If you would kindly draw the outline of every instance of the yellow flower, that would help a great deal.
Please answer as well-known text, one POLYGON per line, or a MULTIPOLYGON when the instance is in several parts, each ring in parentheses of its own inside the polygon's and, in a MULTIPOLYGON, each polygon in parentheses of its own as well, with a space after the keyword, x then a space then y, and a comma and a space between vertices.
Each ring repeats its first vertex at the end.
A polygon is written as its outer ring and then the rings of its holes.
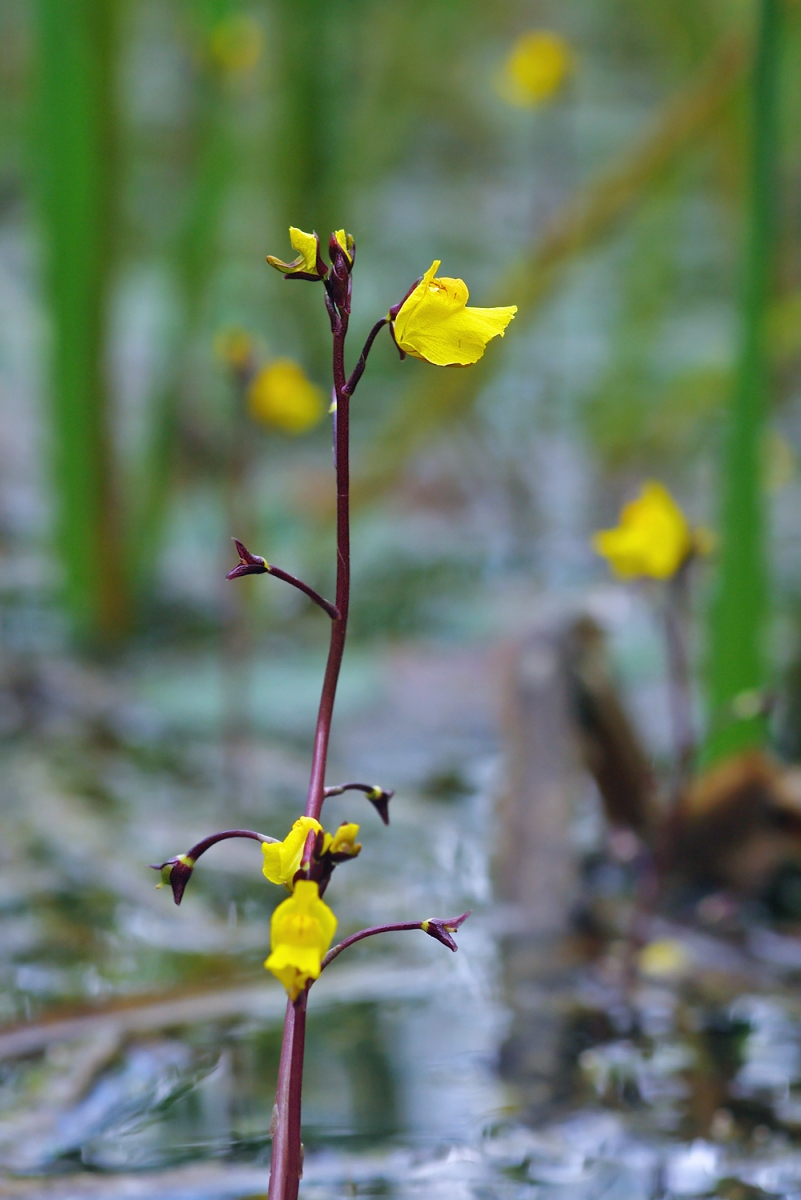
POLYGON ((279 358, 259 371, 249 386, 247 397, 250 414, 257 420, 291 434, 302 434, 317 424, 324 415, 325 405, 322 391, 308 379, 301 367, 291 359, 279 358))
POLYGON ((488 342, 497 335, 504 336, 505 329, 517 311, 517 306, 484 309, 465 307, 470 293, 462 279, 434 278, 440 263, 436 260, 421 281, 403 303, 393 322, 394 335, 400 350, 439 366, 473 364, 482 357, 488 342))
POLYGON ((294 276, 309 279, 320 279, 325 275, 327 270, 324 266, 319 251, 319 240, 316 233, 307 233, 295 227, 290 227, 289 232, 291 245, 298 253, 298 257, 290 262, 286 262, 268 254, 267 262, 285 275, 294 276))
POLYGON ((657 482, 652 481, 645 484, 638 498, 623 507, 618 528, 598 532, 591 541, 596 552, 605 557, 616 574, 625 579, 645 576, 657 579, 667 579, 673 576, 690 554, 699 549, 684 515, 664 486, 657 482))
POLYGON ((319 977, 322 959, 330 946, 337 926, 337 919, 332 911, 319 896, 318 883, 299 879, 293 895, 276 907, 271 920, 271 953, 264 964, 280 981, 286 989, 292 1001, 296 1000, 308 982, 319 977))
POLYGON ((504 64, 499 84, 499 89, 503 98, 512 104, 523 107, 534 107, 548 100, 561 88, 573 65, 573 59, 569 46, 559 35, 548 31, 531 31, 519 36, 504 64))
POLYGON ((214 352, 221 361, 234 370, 242 370, 249 366, 253 356, 253 340, 249 334, 241 328, 235 327, 221 330, 214 338, 214 352))
POLYGON ((283 885, 291 891, 293 886, 293 879, 300 866, 304 846, 309 832, 319 832, 323 829, 318 821, 310 817, 304 816, 296 820, 284 841, 276 843, 262 843, 263 861, 263 873, 270 882, 283 885))
POLYGON ((258 23, 246 14, 232 14, 217 23, 210 35, 209 48, 211 59, 223 72, 233 75, 250 73, 259 61, 262 48, 262 32, 258 23))
POLYGON ((362 847, 356 841, 360 826, 354 823, 342 823, 334 834, 326 832, 323 845, 323 854, 329 852, 333 855, 344 855, 348 857, 354 857, 359 854, 362 847))

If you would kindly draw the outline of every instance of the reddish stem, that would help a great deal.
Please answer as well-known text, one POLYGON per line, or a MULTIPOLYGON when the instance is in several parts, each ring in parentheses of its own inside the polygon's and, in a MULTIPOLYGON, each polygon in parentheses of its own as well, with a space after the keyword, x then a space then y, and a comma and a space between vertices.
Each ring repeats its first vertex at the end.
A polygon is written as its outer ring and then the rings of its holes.
POLYGON ((668 666, 671 721, 674 749, 673 779, 671 787, 673 806, 677 805, 689 778, 695 753, 695 737, 692 704, 692 687, 688 648, 688 575, 690 562, 683 565, 670 582, 666 591, 664 613, 668 666))
POLYGON ((349 469, 349 394, 347 390, 344 363, 344 346, 349 314, 340 310, 332 319, 334 388, 336 396, 335 427, 335 455, 337 498, 336 529, 337 555, 337 572, 335 601, 338 615, 332 622, 330 644, 316 726, 310 780, 305 815, 319 819, 324 797, 324 782, 329 739, 337 686, 345 645, 350 593, 349 469))
POLYGON ((325 969, 340 953, 355 943, 368 937, 384 933, 398 931, 421 930, 424 922, 417 921, 413 922, 396 923, 366 928, 344 939, 330 950, 323 959, 321 965, 321 970, 325 969))
MULTIPOLYGON (((345 646, 350 590, 349 488, 349 401, 344 364, 344 347, 349 315, 349 300, 337 308, 327 290, 326 299, 333 334, 333 373, 336 404, 334 413, 336 486, 337 491, 336 540, 337 549, 336 616, 332 616, 331 637, 315 732, 310 780, 305 814, 318 820, 325 795, 324 782, 328 747, 337 685, 345 646)), ((285 1021, 277 1091, 268 1200, 297 1200, 301 1169, 301 1099, 305 1034, 306 992, 293 1004, 289 1002, 285 1021)))
POLYGON ((307 993, 303 992, 295 1003, 288 1001, 285 1018, 272 1130, 272 1151, 268 1200, 297 1200, 302 1166, 301 1126, 301 1095, 305 1038, 307 993))

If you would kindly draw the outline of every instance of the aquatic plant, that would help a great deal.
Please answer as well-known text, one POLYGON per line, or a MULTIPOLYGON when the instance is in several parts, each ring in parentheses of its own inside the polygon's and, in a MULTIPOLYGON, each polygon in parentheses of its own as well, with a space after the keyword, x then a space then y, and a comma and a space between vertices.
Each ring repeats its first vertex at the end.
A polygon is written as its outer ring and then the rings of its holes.
POLYGON ((644 484, 638 497, 623 506, 617 527, 599 531, 592 538, 593 550, 606 559, 615 576, 628 581, 650 581, 660 587, 658 600, 662 613, 669 673, 670 708, 674 750, 673 798, 675 803, 687 783, 696 752, 691 673, 688 645, 689 605, 689 576, 693 562, 712 548, 713 540, 708 529, 691 527, 684 513, 662 483, 653 480, 644 484))
POLYGON ((267 260, 287 278, 321 283, 333 341, 333 420, 336 485, 336 592, 333 604, 308 585, 236 542, 240 561, 227 578, 268 573, 304 592, 331 619, 331 635, 314 740, 310 780, 305 810, 282 840, 251 830, 227 830, 207 836, 188 851, 156 866, 179 905, 199 858, 214 845, 229 838, 248 838, 262 843, 264 876, 290 894, 272 913, 271 952, 264 965, 283 983, 288 995, 274 1111, 271 1126, 273 1140, 269 1200, 296 1200, 302 1170, 301 1101, 307 998, 311 986, 338 955, 359 940, 389 931, 421 930, 453 951, 458 948, 453 936, 468 915, 388 924, 362 929, 331 947, 338 920, 324 898, 334 870, 360 854, 359 826, 347 821, 331 834, 319 822, 326 797, 361 790, 387 825, 392 790, 355 781, 328 787, 325 783, 326 763, 338 681, 345 645, 350 597, 349 406, 378 333, 387 326, 402 360, 408 353, 436 365, 468 365, 480 360, 490 339, 503 334, 517 307, 482 309, 467 307, 468 290, 462 279, 436 278, 437 261, 372 328, 349 377, 345 368, 345 344, 350 320, 355 240, 343 230, 336 231, 329 241, 330 269, 323 259, 317 234, 291 228, 290 239, 298 257, 288 263, 271 256, 267 260))

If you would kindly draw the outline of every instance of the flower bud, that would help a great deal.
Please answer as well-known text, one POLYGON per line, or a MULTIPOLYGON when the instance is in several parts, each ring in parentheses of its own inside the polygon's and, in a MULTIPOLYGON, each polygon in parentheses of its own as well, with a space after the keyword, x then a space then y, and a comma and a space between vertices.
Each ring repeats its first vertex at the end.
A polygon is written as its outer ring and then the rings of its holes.
POLYGON ((394 795, 394 789, 385 790, 376 785, 372 790, 366 793, 367 798, 376 810, 382 821, 387 827, 390 823, 389 816, 389 802, 394 795))
POLYGON ((161 880, 156 886, 158 890, 168 884, 172 889, 175 904, 180 905, 185 889, 194 869, 195 861, 187 855, 179 855, 161 864, 155 865, 151 864, 151 868, 161 872, 161 880))
POLYGON ((332 863, 337 864, 358 856, 362 848, 361 844, 356 842, 359 830, 359 824, 343 822, 334 834, 325 833, 321 856, 329 856, 332 863))
POLYGON ((263 557, 251 554, 244 545, 236 537, 234 540, 240 560, 239 564, 225 576, 228 581, 245 575, 265 573, 269 571, 269 565, 263 557))
POLYGON ((451 919, 445 919, 431 918, 423 922, 421 926, 422 930, 454 952, 459 948, 452 935, 470 915, 470 909, 458 917, 451 919))
POLYGON ((343 230, 332 233, 329 243, 329 254, 332 264, 332 271, 328 283, 331 299, 338 309, 350 310, 351 279, 355 250, 354 239, 343 230))

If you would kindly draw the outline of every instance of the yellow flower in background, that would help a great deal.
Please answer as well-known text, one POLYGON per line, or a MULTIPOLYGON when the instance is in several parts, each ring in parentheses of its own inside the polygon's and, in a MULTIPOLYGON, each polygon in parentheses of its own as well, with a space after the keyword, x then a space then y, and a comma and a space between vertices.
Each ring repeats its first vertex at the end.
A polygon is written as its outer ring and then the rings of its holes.
POLYGON ((221 361, 234 370, 241 370, 247 368, 252 361, 254 350, 254 343, 250 335, 243 329, 234 327, 222 330, 214 337, 214 352, 221 361))
POLYGON ((474 364, 483 356, 487 343, 496 336, 502 335, 517 311, 516 306, 483 309, 466 307, 469 294, 467 286, 461 279, 434 278, 441 262, 437 259, 402 305, 393 323, 394 337, 402 351, 439 366, 474 364))
POLYGON ((272 255, 267 255, 267 262, 282 273, 286 275, 301 275, 308 278, 320 279, 325 272, 321 268, 321 260, 319 256, 319 240, 316 233, 307 233, 295 227, 289 227, 289 233, 291 245, 298 253, 298 257, 290 262, 285 262, 272 255))
POLYGON ((258 372, 248 388, 247 398, 250 415, 257 420, 291 434, 302 434, 316 425, 324 417, 325 403, 322 390, 309 380, 300 366, 290 359, 278 358, 258 372))
POLYGON ((573 66, 573 57, 567 42, 557 34, 549 31, 530 31, 520 36, 514 44, 504 64, 499 83, 499 89, 503 98, 512 104, 523 107, 533 107, 543 103, 555 95, 563 85, 573 66))
POLYGON ((292 891, 294 876, 300 867, 303 850, 308 835, 312 830, 316 833, 322 831, 322 827, 318 821, 311 817, 303 816, 297 820, 283 842, 269 843, 262 843, 263 861, 263 873, 270 882, 283 885, 292 891))
POLYGON ((252 18, 244 14, 233 14, 219 21, 211 32, 209 43, 210 56, 215 65, 226 73, 233 75, 242 75, 250 73, 258 63, 262 49, 262 31, 258 23, 252 18))
POLYGON ((678 939, 668 938, 651 942, 642 949, 639 955, 639 969, 642 974, 653 979, 675 979, 687 973, 693 966, 692 955, 686 946, 678 939))
POLYGON ((328 950, 337 927, 337 920, 333 912, 319 896, 318 883, 306 880, 299 880, 291 897, 281 903, 274 912, 271 921, 271 953, 264 964, 283 984, 292 1001, 296 1000, 308 982, 319 977, 322 959, 328 950))
POLYGON ((326 832, 323 845, 323 853, 329 852, 333 855, 342 854, 352 857, 358 855, 362 847, 356 840, 359 832, 360 826, 354 823, 342 823, 334 834, 326 832))
POLYGON ((681 510, 662 483, 651 481, 643 486, 640 496, 622 508, 620 523, 616 528, 598 532, 592 540, 593 548, 608 561, 614 572, 624 580, 643 576, 663 580, 672 577, 691 553, 700 549, 681 510))

